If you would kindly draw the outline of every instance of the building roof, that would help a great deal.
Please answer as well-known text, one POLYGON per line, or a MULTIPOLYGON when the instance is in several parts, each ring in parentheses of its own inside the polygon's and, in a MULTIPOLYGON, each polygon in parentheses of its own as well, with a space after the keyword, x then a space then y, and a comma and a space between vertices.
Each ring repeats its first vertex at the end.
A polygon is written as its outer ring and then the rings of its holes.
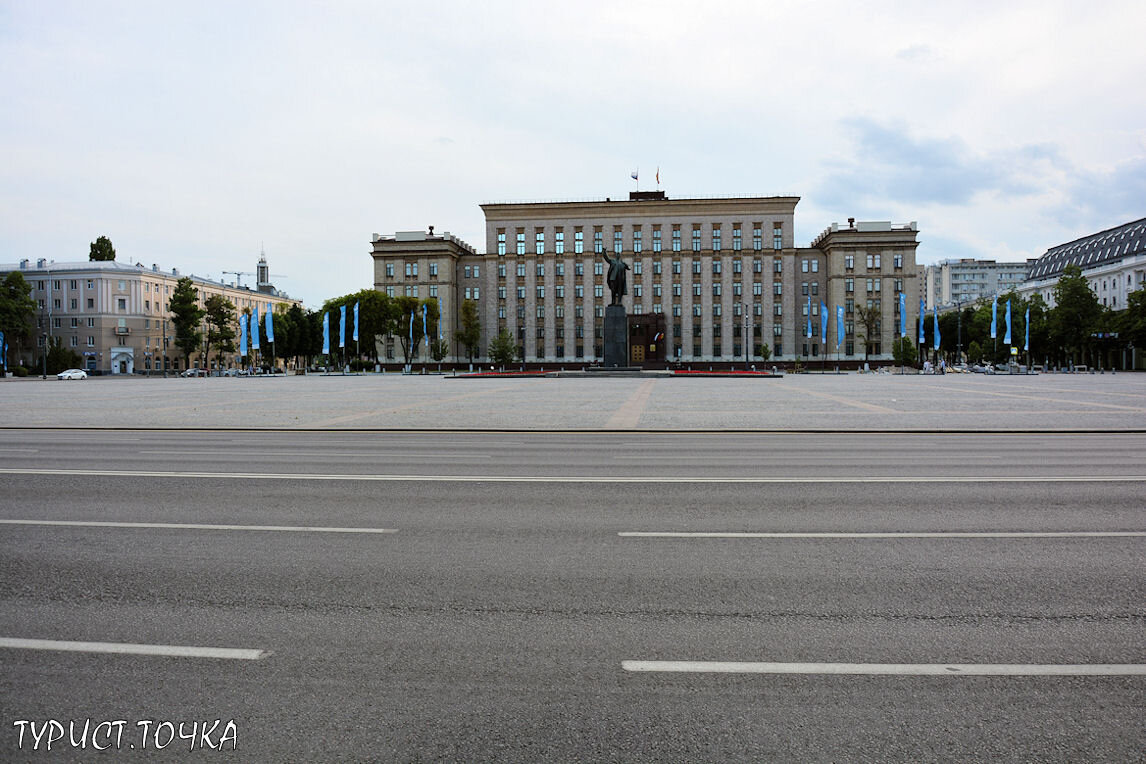
POLYGON ((1066 243, 1051 248, 1032 265, 1028 278, 1033 280, 1058 277, 1068 265, 1077 265, 1084 270, 1120 260, 1125 257, 1146 254, 1146 218, 1137 220, 1066 243))

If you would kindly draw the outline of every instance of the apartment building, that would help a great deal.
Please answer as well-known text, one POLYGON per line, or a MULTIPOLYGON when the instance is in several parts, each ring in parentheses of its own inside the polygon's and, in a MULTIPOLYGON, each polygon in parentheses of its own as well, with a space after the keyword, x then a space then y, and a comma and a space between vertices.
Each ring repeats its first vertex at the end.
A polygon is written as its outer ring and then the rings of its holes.
MULTIPOLYGON (((86 370, 107 374, 126 374, 182 370, 183 354, 174 346, 174 330, 168 305, 181 273, 177 269, 161 270, 155 263, 149 266, 111 261, 56 262, 41 258, 34 263, 26 259, 13 265, 0 265, 0 277, 11 271, 19 271, 32 288, 31 296, 36 302, 36 349, 22 348, 21 358, 9 360, 30 367, 51 337, 59 337, 64 347, 81 354, 86 370)), ((255 288, 192 276, 200 308, 211 295, 222 295, 234 305, 237 312, 258 306, 261 314, 279 307, 301 304, 273 287, 265 256, 257 263, 255 288)), ((192 356, 192 367, 201 360, 192 356)))

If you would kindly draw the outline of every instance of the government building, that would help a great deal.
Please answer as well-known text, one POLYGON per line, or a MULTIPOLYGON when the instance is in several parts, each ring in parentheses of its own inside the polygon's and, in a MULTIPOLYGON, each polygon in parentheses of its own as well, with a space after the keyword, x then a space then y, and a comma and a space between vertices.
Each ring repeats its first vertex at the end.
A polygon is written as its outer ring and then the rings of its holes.
MULTIPOLYGON (((905 293, 909 337, 918 315, 917 225, 848 220, 846 225, 832 224, 804 248, 794 242, 794 215, 799 196, 671 199, 662 191, 637 191, 626 200, 483 204, 486 240, 484 254, 448 233, 408 232, 373 236, 374 286, 388 295, 438 299, 443 318, 442 335, 450 339, 451 361, 466 361, 465 351, 453 341, 463 299, 477 302, 482 332, 478 360, 484 360, 490 341, 505 329, 516 339, 519 356, 530 364, 587 365, 602 361, 605 309, 610 300, 605 252, 629 264, 627 293, 622 300, 629 320, 629 361, 634 366, 658 367, 674 363, 762 363, 761 346, 767 344, 771 361, 788 362, 827 358, 849 364, 864 362, 864 330, 857 320, 857 305, 874 309, 878 316, 867 348, 871 360, 888 362, 900 324, 899 295, 905 293), (836 306, 844 306, 843 339, 837 346, 836 306), (829 342, 820 341, 825 322, 829 342)), ((388 344, 387 360, 401 354, 388 344)))
MULTIPOLYGON (((174 344, 175 334, 168 305, 181 274, 177 269, 161 270, 155 263, 149 266, 112 261, 57 262, 41 259, 0 266, 0 278, 12 271, 19 271, 32 288, 31 296, 37 304, 35 349, 22 347, 18 357, 9 357, 9 364, 33 368, 49 339, 59 338, 63 347, 82 355, 85 370, 105 374, 131 374, 182 370, 183 354, 174 344)), ((256 265, 256 288, 191 276, 200 309, 212 295, 221 295, 232 303, 238 312, 258 306, 261 315, 280 306, 302 304, 279 291, 271 283, 266 260, 263 256, 256 265)), ((200 365, 202 357, 191 354, 191 366, 200 365)), ((229 363, 238 365, 237 352, 229 363)), ((213 353, 212 368, 217 363, 213 353)))

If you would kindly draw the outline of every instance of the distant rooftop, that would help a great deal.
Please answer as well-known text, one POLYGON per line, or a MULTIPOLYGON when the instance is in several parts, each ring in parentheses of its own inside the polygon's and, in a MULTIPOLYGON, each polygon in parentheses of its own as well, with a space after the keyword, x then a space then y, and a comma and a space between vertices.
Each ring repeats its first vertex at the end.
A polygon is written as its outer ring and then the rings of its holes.
POLYGON ((1120 260, 1125 257, 1146 254, 1146 217, 1051 248, 1032 265, 1028 278, 1033 279, 1053 278, 1059 276, 1068 265, 1076 265, 1085 269, 1120 260))

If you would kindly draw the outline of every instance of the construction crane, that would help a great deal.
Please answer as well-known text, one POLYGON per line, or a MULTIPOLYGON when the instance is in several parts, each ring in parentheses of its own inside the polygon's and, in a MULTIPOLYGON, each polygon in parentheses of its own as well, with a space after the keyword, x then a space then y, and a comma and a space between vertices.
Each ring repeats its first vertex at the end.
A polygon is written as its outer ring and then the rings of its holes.
POLYGON ((244 275, 250 276, 255 274, 251 272, 246 272, 226 271, 222 271, 223 274, 231 274, 236 276, 236 285, 242 287, 241 278, 244 275))

